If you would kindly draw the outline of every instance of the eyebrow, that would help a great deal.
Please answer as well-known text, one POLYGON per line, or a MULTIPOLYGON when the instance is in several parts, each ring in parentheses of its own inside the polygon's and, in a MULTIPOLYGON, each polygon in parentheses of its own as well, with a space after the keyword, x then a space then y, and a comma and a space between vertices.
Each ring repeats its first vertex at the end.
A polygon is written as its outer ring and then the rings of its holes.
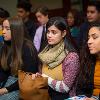
MULTIPOLYGON (((94 33, 90 35, 92 35, 93 36, 98 34, 94 33)), ((88 36, 90 36, 89 34, 88 36)))
POLYGON ((7 28, 11 28, 8 26, 3 26, 3 27, 7 28))

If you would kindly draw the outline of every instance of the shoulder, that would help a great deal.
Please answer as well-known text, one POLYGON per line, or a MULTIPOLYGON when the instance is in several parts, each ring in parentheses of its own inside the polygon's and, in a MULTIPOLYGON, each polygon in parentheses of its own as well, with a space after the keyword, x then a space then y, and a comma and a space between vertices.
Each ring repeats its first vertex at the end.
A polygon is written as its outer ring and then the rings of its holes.
POLYGON ((75 52, 69 52, 67 56, 65 57, 64 62, 72 62, 79 61, 79 57, 77 53, 75 52))
POLYGON ((29 19, 25 24, 30 25, 34 25, 35 24, 33 20, 29 19))
POLYGON ((43 26, 39 26, 36 30, 36 34, 40 34, 41 31, 41 34, 43 30, 43 26))
POLYGON ((36 50, 32 42, 28 40, 29 41, 25 40, 23 46, 22 50, 24 54, 31 53, 29 52, 33 53, 31 52, 36 52, 36 50))
POLYGON ((38 27, 37 30, 43 30, 43 26, 42 25, 38 27))
POLYGON ((65 59, 78 58, 79 58, 78 54, 75 52, 69 52, 65 59))
POLYGON ((74 74, 76 70, 77 71, 80 65, 79 61, 79 57, 77 53, 73 52, 70 52, 65 58, 62 64, 63 71, 67 70, 65 71, 71 70, 69 71, 74 71, 74 74))
POLYGON ((80 29, 84 29, 83 30, 87 28, 89 25, 89 23, 88 22, 84 22, 84 23, 80 25, 80 29))

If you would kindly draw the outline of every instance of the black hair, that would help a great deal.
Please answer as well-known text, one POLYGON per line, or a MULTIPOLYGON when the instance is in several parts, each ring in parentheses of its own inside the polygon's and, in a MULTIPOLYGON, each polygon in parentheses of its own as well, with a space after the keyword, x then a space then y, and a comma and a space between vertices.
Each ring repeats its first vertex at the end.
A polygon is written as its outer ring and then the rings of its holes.
POLYGON ((47 16, 49 12, 49 9, 45 6, 39 6, 37 9, 36 7, 35 14, 38 12, 42 13, 43 15, 47 16))
POLYGON ((73 42, 73 40, 70 34, 69 28, 64 18, 57 16, 59 17, 54 17, 50 18, 48 22, 47 21, 46 29, 47 29, 51 26, 53 25, 63 32, 65 29, 67 32, 67 33, 65 37, 64 36, 65 48, 67 48, 69 52, 74 51, 76 52, 75 47, 74 49, 75 46, 73 42))
MULTIPOLYGON (((93 72, 93 70, 95 67, 96 62, 96 58, 95 54, 90 54, 90 53, 87 42, 88 40, 88 33, 87 33, 85 42, 84 43, 81 50, 80 51, 80 67, 79 74, 77 78, 77 87, 76 85, 77 88, 76 89, 77 95, 80 95, 80 91, 79 90, 83 91, 81 92, 85 91, 87 93, 87 97, 90 93, 92 95, 90 91, 92 90, 93 86, 92 80, 93 76, 91 76, 93 72), (85 89, 90 89, 88 91, 85 89), (90 83, 90 87, 89 85, 90 83)), ((92 24, 91 22, 88 30, 89 33, 89 31, 92 27, 96 27, 100 28, 100 23, 98 22, 93 22, 92 24)))
POLYGON ((2 8, 0 8, 0 17, 3 18, 8 18, 10 15, 8 11, 2 8))
POLYGON ((96 7, 97 11, 100 12, 100 1, 90 1, 88 4, 88 6, 92 6, 96 7))
POLYGON ((32 5, 31 4, 28 0, 19 0, 17 4, 17 8, 22 8, 26 11, 30 12, 31 10, 32 5))

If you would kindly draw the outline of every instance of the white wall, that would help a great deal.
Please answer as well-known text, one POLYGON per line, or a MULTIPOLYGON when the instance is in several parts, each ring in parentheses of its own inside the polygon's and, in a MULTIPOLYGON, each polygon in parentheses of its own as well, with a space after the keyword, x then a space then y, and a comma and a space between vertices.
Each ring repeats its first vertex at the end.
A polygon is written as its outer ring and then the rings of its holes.
POLYGON ((15 16, 16 14, 16 10, 17 12, 16 8, 17 0, 0 0, 0 7, 4 8, 5 9, 9 12, 11 16, 15 16))

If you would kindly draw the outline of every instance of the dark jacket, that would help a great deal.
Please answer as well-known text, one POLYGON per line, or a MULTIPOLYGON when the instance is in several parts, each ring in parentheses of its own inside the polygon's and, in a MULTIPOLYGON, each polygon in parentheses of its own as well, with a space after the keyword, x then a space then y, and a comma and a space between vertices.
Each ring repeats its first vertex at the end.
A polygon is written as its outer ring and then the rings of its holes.
POLYGON ((25 21, 25 25, 27 29, 29 36, 31 41, 33 41, 35 35, 36 29, 36 25, 33 20, 31 20, 29 19, 26 23, 25 21))
MULTIPOLYGON (((37 52, 34 46, 34 50, 32 53, 31 50, 26 44, 24 44, 22 50, 22 56, 23 64, 21 68, 21 70, 26 71, 24 72, 29 72, 34 73, 38 72, 38 67, 39 61, 38 63, 39 60, 38 59, 37 52)), ((6 81, 9 76, 12 76, 11 69, 12 68, 8 65, 9 66, 9 70, 5 71, 1 68, 1 65, 0 68, 0 78, 1 76, 0 82, 2 82, 6 81)), ((7 87, 6 87, 9 92, 13 91, 18 90, 19 86, 18 88, 18 81, 17 81, 11 85, 7 87)), ((8 64, 10 64, 9 60, 10 62, 11 60, 11 54, 9 58, 8 56, 8 64)), ((1 52, 2 54, 2 49, 1 52)))

